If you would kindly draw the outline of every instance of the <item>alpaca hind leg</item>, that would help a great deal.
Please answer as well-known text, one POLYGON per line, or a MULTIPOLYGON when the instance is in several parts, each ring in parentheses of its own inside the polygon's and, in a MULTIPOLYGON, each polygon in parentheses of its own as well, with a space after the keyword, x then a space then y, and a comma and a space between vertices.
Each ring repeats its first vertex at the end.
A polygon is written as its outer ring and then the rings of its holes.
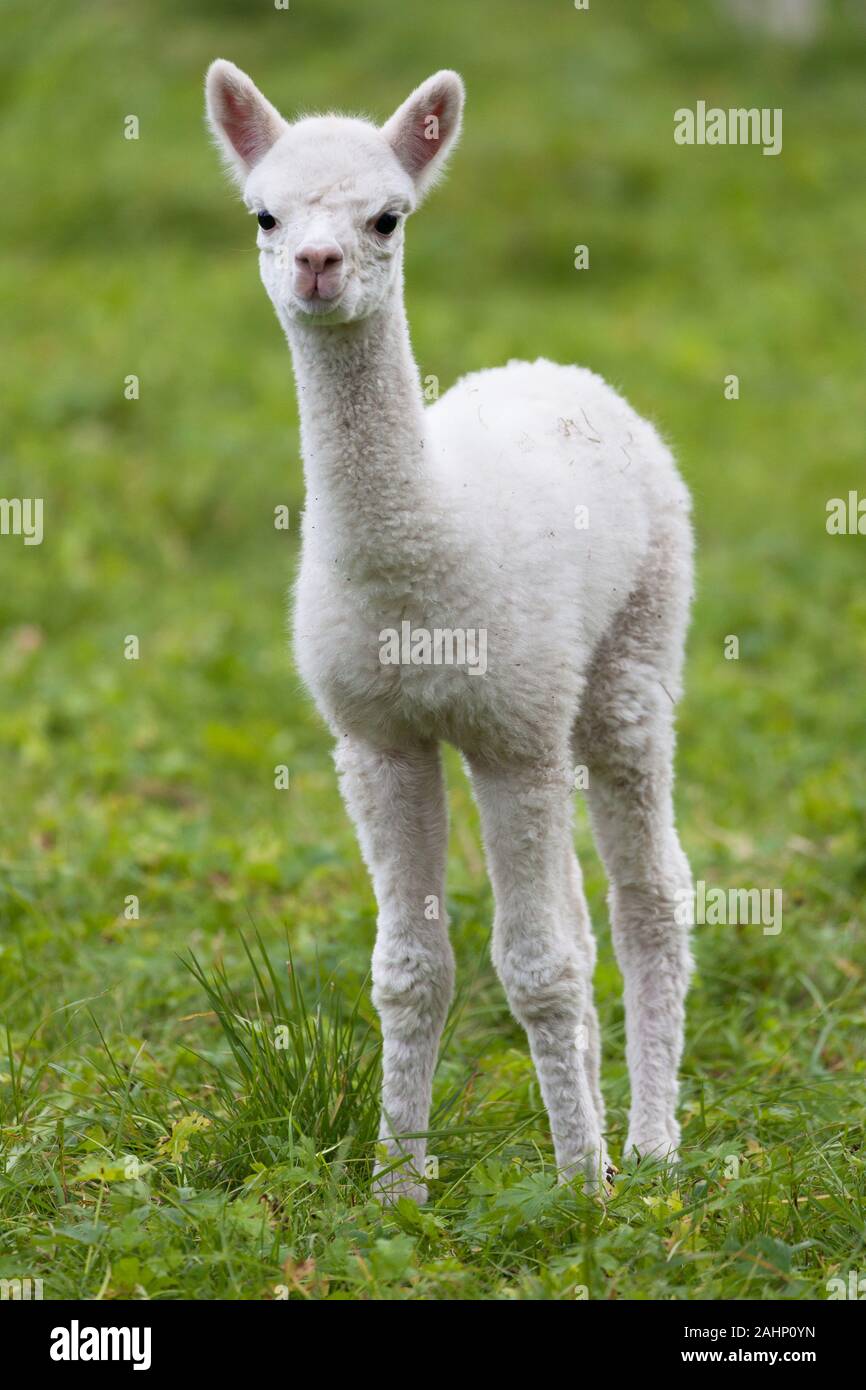
POLYGON ((596 957, 596 947, 578 858, 570 847, 567 858, 567 887, 571 918, 575 926, 578 940, 588 962, 589 980, 580 1042, 583 1050, 584 1068, 588 1086, 595 1105, 600 1133, 605 1131, 605 1108, 601 1088, 601 1039, 599 1021, 593 997, 592 980, 596 957))
POLYGON ((587 795, 593 831, 607 871, 613 942, 624 979, 627 1057, 632 1093, 626 1153, 675 1157, 679 1138, 677 1117, 678 1073, 682 1053, 686 994, 691 970, 689 927, 692 884, 690 870, 675 830, 673 804, 674 701, 678 692, 688 591, 680 576, 666 585, 671 549, 657 556, 657 569, 631 600, 595 654, 575 735, 575 757, 589 768, 587 795))
POLYGON ((675 1157, 680 1134, 677 1120, 678 1074, 683 1045, 684 1005, 691 968, 688 929, 683 913, 691 892, 690 872, 674 828, 669 789, 659 789, 653 777, 635 771, 630 779, 598 771, 591 782, 590 804, 593 827, 610 880, 609 898, 614 946, 624 979, 627 1057, 632 1093, 626 1155, 675 1157))

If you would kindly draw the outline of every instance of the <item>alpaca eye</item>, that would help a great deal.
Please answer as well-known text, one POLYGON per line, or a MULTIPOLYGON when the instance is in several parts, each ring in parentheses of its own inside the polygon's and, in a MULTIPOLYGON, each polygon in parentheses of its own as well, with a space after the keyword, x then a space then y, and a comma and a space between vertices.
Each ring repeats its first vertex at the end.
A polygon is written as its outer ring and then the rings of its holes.
POLYGON ((267 231, 272 229, 276 224, 276 219, 269 213, 265 211, 261 211, 257 215, 258 222, 261 228, 267 231))
POLYGON ((395 229, 399 220, 397 216, 391 213, 383 213, 374 224, 375 230, 380 234, 384 236, 389 236, 395 229))

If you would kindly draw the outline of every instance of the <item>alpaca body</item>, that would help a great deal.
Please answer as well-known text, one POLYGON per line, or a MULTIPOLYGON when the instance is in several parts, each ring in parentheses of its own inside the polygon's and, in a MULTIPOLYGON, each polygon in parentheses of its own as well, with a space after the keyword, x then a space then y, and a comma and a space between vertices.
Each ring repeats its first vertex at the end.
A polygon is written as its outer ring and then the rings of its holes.
MULTIPOLYGON (((688 498, 667 450, 651 427, 600 379, 586 369, 520 361, 465 377, 423 413, 424 441, 420 464, 396 457, 386 483, 390 495, 370 498, 376 515, 365 517, 363 491, 348 511, 346 529, 326 524, 316 504, 305 515, 302 559, 296 599, 295 650, 298 667, 337 735, 350 733, 386 748, 433 740, 446 740, 471 757, 491 763, 548 758, 575 724, 594 651, 639 582, 654 537, 670 531, 672 514, 684 518, 677 557, 688 586, 688 498), (381 633, 399 631, 407 621, 413 632, 447 629, 486 634, 486 672, 476 675, 466 665, 383 663, 381 633), (396 544, 380 545, 383 510, 388 510, 396 544)), ((317 477, 310 480, 319 497, 328 495, 317 477)), ((384 445, 377 434, 368 447, 380 454, 384 445)))
POLYGON ((691 537, 687 491, 656 431, 591 371, 539 361, 471 374, 425 410, 402 302, 403 225, 440 170, 459 133, 464 88, 456 73, 439 72, 414 92, 384 127, 328 115, 287 124, 244 73, 220 60, 208 71, 208 119, 259 223, 259 270, 291 349, 299 402, 306 489, 301 564, 296 588, 295 649, 298 668, 335 735, 340 786, 373 881, 379 911, 371 974, 384 1042, 379 1190, 424 1199, 426 1136, 438 1045, 453 991, 454 966, 444 902, 447 811, 439 745, 448 741, 462 751, 477 799, 495 900, 493 958, 513 1013, 525 1028, 548 1113, 561 1180, 580 1173, 593 1191, 609 1176, 600 1081, 600 1036, 591 990, 595 948, 572 838, 572 795, 577 765, 609 881, 612 936, 624 979, 631 1106, 626 1153, 671 1160, 679 1140, 676 1103, 690 955, 679 909, 691 880, 672 820, 673 725, 691 588, 691 537), (408 632, 484 635, 485 662, 391 659, 387 637, 408 632))

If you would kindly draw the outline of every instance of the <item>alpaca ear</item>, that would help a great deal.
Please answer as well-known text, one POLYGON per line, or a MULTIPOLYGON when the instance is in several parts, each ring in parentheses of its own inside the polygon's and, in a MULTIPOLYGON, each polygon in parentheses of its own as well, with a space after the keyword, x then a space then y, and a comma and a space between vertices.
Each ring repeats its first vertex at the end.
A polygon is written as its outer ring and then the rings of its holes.
POLYGON ((420 196, 442 175, 450 151, 459 137, 465 92, 462 80, 455 71, 441 70, 422 83, 397 110, 382 128, 382 132, 402 165, 413 179, 420 196))
POLYGON ((211 64, 206 77, 206 107, 208 123, 229 168, 238 183, 242 186, 251 170, 263 157, 287 127, 287 123, 246 74, 229 61, 219 59, 211 64))

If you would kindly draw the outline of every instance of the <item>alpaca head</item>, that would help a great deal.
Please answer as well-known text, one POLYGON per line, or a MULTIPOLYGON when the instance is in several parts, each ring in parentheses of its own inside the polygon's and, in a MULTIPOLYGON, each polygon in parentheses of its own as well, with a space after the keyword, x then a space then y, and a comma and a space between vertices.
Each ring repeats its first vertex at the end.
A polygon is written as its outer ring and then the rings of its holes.
POLYGON ((457 73, 441 70, 417 88, 381 128, 364 120, 328 115, 287 122, 244 73, 231 63, 218 59, 209 69, 206 82, 207 115, 211 128, 242 191, 245 204, 256 219, 261 278, 285 329, 297 322, 324 324, 345 323, 366 317, 384 303, 401 274, 404 221, 440 174, 459 133, 464 87, 457 73))

